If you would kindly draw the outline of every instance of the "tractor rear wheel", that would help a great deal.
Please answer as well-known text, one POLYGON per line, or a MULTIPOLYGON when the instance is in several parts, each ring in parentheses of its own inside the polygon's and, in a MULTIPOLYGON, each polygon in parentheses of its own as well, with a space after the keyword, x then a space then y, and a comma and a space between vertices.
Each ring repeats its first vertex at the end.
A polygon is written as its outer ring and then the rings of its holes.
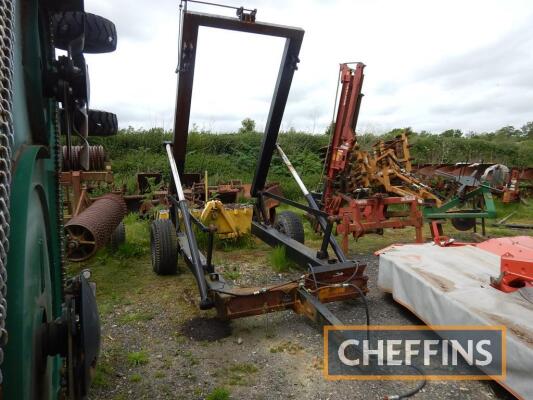
POLYGON ((305 240, 304 232, 304 228, 301 219, 298 215, 293 212, 289 211, 283 211, 277 215, 274 225, 275 229, 289 237, 303 244, 305 240))
POLYGON ((151 241, 151 248, 152 266, 155 273, 159 275, 166 275, 175 274, 177 271, 177 238, 173 222, 167 219, 159 219, 152 222, 150 235, 151 241))
POLYGON ((89 110, 88 115, 88 132, 89 136, 112 136, 117 134, 118 130, 118 124, 116 115, 113 113, 97 110, 89 110))
POLYGON ((94 14, 77 11, 66 11, 54 14, 52 21, 55 47, 63 50, 67 50, 70 43, 74 40, 83 35, 84 37, 84 42, 83 53, 103 53, 112 52, 116 49, 117 43, 117 35, 114 23, 100 16, 94 14))

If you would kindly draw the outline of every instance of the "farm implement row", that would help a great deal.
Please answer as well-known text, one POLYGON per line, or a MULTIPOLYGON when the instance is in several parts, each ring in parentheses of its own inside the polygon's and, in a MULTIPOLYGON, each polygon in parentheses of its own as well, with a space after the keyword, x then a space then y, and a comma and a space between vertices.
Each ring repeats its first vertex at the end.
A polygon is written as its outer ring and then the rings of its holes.
MULTIPOLYGON (((395 138, 377 141, 369 151, 362 150, 357 143, 356 128, 363 95, 362 90, 365 64, 358 62, 353 69, 352 64, 340 64, 340 94, 336 117, 330 142, 325 152, 323 184, 321 191, 315 194, 321 208, 337 222, 336 232, 342 235, 342 247, 347 250, 349 235, 358 238, 369 233, 383 234, 385 229, 415 227, 416 243, 424 242, 422 231, 424 221, 430 222, 434 236, 443 231, 440 223, 449 219, 458 230, 468 230, 475 226, 477 219, 494 218, 495 210, 487 175, 480 176, 479 169, 459 171, 455 174, 447 174, 443 171, 434 171, 443 180, 447 180, 444 186, 451 189, 444 195, 436 190, 432 184, 420 178, 413 167, 407 129, 395 138)), ((500 170, 493 168, 489 176, 493 179, 500 170)))

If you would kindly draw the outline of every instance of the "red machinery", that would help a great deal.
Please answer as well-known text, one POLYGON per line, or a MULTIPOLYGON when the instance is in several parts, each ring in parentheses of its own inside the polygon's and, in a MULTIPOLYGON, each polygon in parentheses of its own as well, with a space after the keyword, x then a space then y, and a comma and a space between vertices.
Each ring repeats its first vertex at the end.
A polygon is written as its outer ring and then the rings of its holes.
MULTIPOLYGON (((358 150, 355 131, 362 97, 361 93, 364 76, 363 72, 365 65, 357 62, 355 70, 347 64, 341 64, 340 69, 341 92, 335 125, 325 162, 326 177, 322 197, 322 203, 325 211, 330 215, 338 217, 337 231, 343 235, 343 248, 348 248, 348 235, 352 234, 356 239, 366 233, 382 233, 384 228, 402 228, 413 225, 416 229, 416 242, 423 242, 422 231, 423 219, 418 207, 418 200, 417 196, 390 197, 386 190, 369 187, 361 187, 354 183, 354 172, 360 164, 364 163, 368 153, 358 150), (403 209, 387 210, 390 205, 401 205, 403 209)), ((371 169, 365 170, 364 174, 373 174, 378 175, 383 173, 378 161, 371 169)))
POLYGON ((500 271, 500 275, 491 279, 491 285, 500 290, 506 292, 512 292, 524 287, 533 287, 533 238, 529 236, 520 236, 518 237, 506 237, 491 239, 475 245, 475 246, 484 250, 495 254, 501 257, 500 271))
POLYGON ((520 190, 519 183, 520 171, 517 169, 512 169, 510 175, 508 182, 505 186, 503 190, 503 195, 502 199, 503 203, 511 203, 520 200, 520 190))

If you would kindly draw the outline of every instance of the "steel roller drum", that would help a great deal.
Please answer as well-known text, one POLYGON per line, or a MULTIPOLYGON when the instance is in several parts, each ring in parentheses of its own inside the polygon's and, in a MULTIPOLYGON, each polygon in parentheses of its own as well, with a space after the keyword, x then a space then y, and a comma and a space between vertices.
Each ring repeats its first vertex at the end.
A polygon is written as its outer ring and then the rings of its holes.
POLYGON ((65 233, 67 240, 67 246, 66 250, 68 260, 77 262, 86 260, 95 254, 97 250, 105 245, 109 240, 114 231, 127 213, 126 203, 121 196, 113 194, 107 194, 97 200, 80 214, 72 218, 65 226, 65 233))

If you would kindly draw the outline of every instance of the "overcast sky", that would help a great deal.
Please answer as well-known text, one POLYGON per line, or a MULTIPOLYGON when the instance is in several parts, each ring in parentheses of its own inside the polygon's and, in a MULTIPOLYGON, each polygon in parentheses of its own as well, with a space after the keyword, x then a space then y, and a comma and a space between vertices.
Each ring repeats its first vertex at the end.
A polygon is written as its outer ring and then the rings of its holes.
MULTIPOLYGON (((257 20, 300 27, 305 30, 299 68, 294 77, 282 127, 321 133, 331 120, 338 75, 338 63, 359 60, 366 64, 362 103, 358 132, 383 132, 393 128, 410 126, 414 129, 438 132, 450 128, 472 131, 494 130, 506 125, 522 126, 526 121, 533 121, 533 0, 426 0, 284 1, 248 0, 244 2, 225 0, 225 4, 258 9, 257 20)), ((178 36, 178 0, 85 0, 86 11, 102 15, 115 23, 118 31, 118 50, 112 54, 87 55, 91 79, 91 108, 116 112, 120 126, 172 128, 175 97, 178 36)), ((229 131, 238 129, 241 120, 247 117, 254 119, 259 129, 264 128, 283 45, 283 39, 201 28, 193 93, 191 121, 201 129, 229 131)), ((189 9, 233 16, 231 10, 189 4, 189 9)))

